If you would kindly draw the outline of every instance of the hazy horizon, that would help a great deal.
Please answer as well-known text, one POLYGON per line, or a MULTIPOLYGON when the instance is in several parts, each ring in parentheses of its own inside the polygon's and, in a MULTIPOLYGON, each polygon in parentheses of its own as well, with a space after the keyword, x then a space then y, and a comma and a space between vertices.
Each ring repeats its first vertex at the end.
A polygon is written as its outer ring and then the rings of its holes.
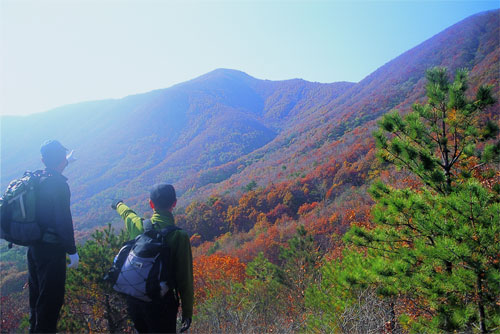
POLYGON ((172 2, 103 1, 99 3, 80 1, 17 1, 3 0, 1 4, 2 58, 1 108, 4 115, 26 115, 42 112, 65 105, 97 100, 114 99, 169 87, 192 79, 219 68, 239 70, 259 79, 280 80, 299 78, 307 81, 329 83, 343 81, 358 82, 384 64, 466 17, 485 11, 498 8, 498 1, 463 1, 387 2, 367 1, 347 2, 341 1, 308 3, 299 1, 262 3, 191 1, 186 3, 172 2))

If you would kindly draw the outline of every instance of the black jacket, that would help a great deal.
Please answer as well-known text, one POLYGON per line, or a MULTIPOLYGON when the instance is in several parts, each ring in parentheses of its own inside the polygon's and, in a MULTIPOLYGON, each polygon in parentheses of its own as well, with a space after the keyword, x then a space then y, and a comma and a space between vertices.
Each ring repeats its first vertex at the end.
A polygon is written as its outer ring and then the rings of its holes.
POLYGON ((44 175, 41 180, 38 190, 37 203, 37 218, 41 227, 46 230, 43 241, 51 243, 60 243, 64 249, 66 253, 71 254, 77 253, 75 244, 72 217, 70 209, 70 190, 67 182, 67 178, 60 173, 46 168, 44 175))

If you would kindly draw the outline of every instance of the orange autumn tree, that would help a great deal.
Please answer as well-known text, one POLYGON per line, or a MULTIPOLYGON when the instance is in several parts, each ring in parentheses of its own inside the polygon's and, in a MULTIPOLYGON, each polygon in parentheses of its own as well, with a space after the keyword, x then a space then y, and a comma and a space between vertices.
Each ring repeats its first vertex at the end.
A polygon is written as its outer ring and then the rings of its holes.
POLYGON ((193 270, 196 306, 195 307, 195 315, 196 319, 191 330, 192 333, 220 333, 241 332, 246 325, 242 322, 246 310, 242 306, 242 288, 246 275, 245 276, 246 265, 237 258, 231 256, 214 254, 209 256, 203 255, 194 259, 193 266, 193 270))
POLYGON ((195 298, 198 303, 202 303, 206 298, 214 295, 227 292, 229 282, 243 282, 245 278, 245 272, 246 266, 238 258, 225 255, 218 255, 214 254, 209 256, 204 255, 194 259, 193 266, 193 273, 195 292, 195 298))

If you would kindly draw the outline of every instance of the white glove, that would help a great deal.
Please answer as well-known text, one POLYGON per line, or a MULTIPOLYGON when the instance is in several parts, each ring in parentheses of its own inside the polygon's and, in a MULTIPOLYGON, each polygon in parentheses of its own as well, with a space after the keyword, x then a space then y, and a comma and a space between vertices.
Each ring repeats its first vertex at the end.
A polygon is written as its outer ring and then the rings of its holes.
POLYGON ((69 263, 67 267, 69 268, 76 269, 78 267, 79 261, 79 257, 78 253, 73 253, 75 254, 69 254, 70 263, 69 263))
POLYGON ((162 281, 161 283, 160 281, 160 293, 161 297, 164 297, 168 291, 169 289, 169 288, 166 282, 162 281))

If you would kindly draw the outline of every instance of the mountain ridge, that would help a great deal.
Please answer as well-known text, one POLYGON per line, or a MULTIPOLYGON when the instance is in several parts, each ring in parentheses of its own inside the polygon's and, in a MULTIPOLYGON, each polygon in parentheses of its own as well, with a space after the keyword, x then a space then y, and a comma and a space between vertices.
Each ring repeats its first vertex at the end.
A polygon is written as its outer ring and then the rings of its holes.
MULTIPOLYGON (((323 143, 327 137, 340 137, 345 133, 345 129, 359 126, 366 122, 371 122, 381 115, 394 108, 406 110, 410 107, 412 103, 421 99, 425 96, 424 84, 425 80, 425 71, 429 68, 435 66, 448 66, 451 74, 458 68, 467 66, 471 73, 471 86, 476 89, 479 83, 494 84, 494 92, 498 97, 498 76, 494 73, 500 73, 500 66, 498 60, 500 53, 499 43, 500 29, 499 10, 475 14, 455 24, 425 41, 385 64, 325 106, 317 108, 317 112, 313 113, 313 117, 305 120, 305 125, 297 131, 303 134, 301 138, 315 136, 314 132, 322 134, 314 141, 323 143), (483 37, 483 41, 492 41, 484 57, 474 64, 465 64, 463 60, 458 59, 451 67, 450 59, 455 59, 456 55, 461 55, 462 50, 460 40, 464 30, 470 35, 483 37), (493 58, 488 67, 493 67, 488 75, 476 75, 483 70, 474 71, 486 57, 493 58), (446 40, 445 46, 452 45, 445 54, 440 46, 446 40), (399 78, 391 74, 400 74, 399 78), (384 100, 376 102, 376 98, 384 100), (481 77, 480 81, 475 77, 481 77), (389 101, 390 96, 393 100, 389 101)), ((281 134, 281 142, 285 142, 298 129, 293 128, 289 131, 281 134)), ((289 151, 298 152, 310 150, 307 144, 289 151)), ((240 178, 245 180, 252 172, 239 171, 245 175, 240 178)), ((279 173, 279 164, 274 164, 275 174, 279 173)), ((213 190, 204 190, 205 197, 213 190)), ((241 182, 229 180, 241 186, 241 182)), ((222 189, 226 185, 220 185, 217 189, 222 189)), ((373 122, 367 126, 373 128, 373 122)), ((498 105, 494 109, 498 112, 498 105)), ((251 169, 254 167, 245 167, 251 169)))
MULTIPOLYGON (((275 81, 257 79, 241 71, 228 69, 216 69, 191 80, 165 88, 117 99, 93 101, 57 108, 47 112, 24 117, 2 116, 1 179, 2 188, 22 170, 40 168, 38 148, 47 137, 57 138, 69 148, 74 149, 79 160, 66 171, 71 184, 75 224, 79 230, 88 230, 116 219, 105 204, 115 198, 123 198, 144 212, 148 209, 145 203, 149 186, 159 181, 174 183, 180 195, 180 204, 185 205, 194 198, 205 198, 215 193, 239 193, 252 179, 260 185, 287 180, 293 175, 305 175, 327 163, 329 156, 352 150, 359 143, 366 143, 377 118, 393 108, 406 109, 424 96, 424 72, 431 66, 448 66, 452 74, 456 68, 465 67, 471 71, 471 86, 481 83, 495 83, 494 91, 498 96, 498 48, 499 10, 478 14, 459 22, 388 62, 359 82, 316 83, 298 79, 275 81)), ((370 146, 364 144, 364 154, 370 146)))

